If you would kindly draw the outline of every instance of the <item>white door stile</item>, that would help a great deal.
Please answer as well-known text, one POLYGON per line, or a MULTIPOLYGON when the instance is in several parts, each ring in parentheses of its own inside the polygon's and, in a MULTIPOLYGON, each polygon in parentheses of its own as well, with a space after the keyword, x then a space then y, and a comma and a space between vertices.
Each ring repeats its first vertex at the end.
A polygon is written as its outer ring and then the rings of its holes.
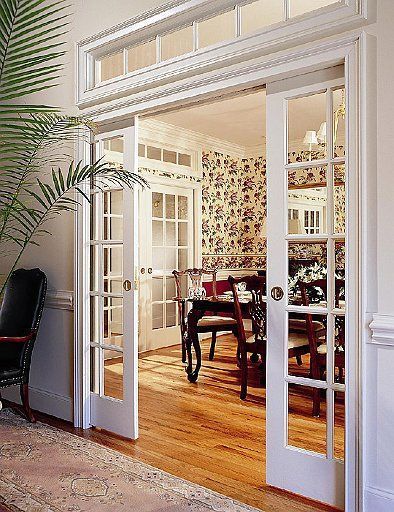
MULTIPOLYGON (((267 396, 267 483, 338 507, 343 509, 345 501, 344 463, 334 458, 333 433, 334 390, 343 391, 343 385, 334 383, 333 346, 334 332, 333 315, 329 308, 314 307, 312 308, 287 305, 288 289, 287 271, 288 265, 288 243, 292 241, 323 241, 327 243, 327 274, 332 276, 336 235, 287 235, 288 200, 287 195, 287 100, 321 92, 328 88, 343 85, 343 79, 325 83, 319 82, 303 87, 294 88, 294 79, 280 84, 277 93, 274 84, 267 86, 267 188, 268 216, 267 227, 268 249, 268 290, 278 285, 285 291, 282 301, 274 301, 268 293, 267 396), (287 346, 288 326, 287 315, 291 312, 308 312, 327 315, 326 339, 327 347, 327 377, 325 381, 288 375, 288 350, 287 346), (290 383, 327 390, 327 416, 326 455, 311 452, 288 444, 288 390, 290 383)), ((328 184, 332 183, 332 165, 327 165, 327 209, 329 213, 333 211, 333 197, 328 184)), ((331 147, 331 104, 329 99, 327 103, 327 148, 331 147)), ((332 282, 327 291, 327 304, 333 303, 334 288, 332 282)), ((352 296, 346 291, 346 307, 351 309, 352 296)), ((352 381, 355 376, 346 367, 346 382, 352 381)), ((325 162, 334 161, 329 151, 325 162)), ((354 360, 354 352, 349 357, 349 348, 347 345, 347 358, 354 360)), ((333 214, 327 214, 328 222, 332 222, 333 214)), ((304 162, 302 166, 307 167, 312 162, 304 162)), ((333 310, 335 314, 344 314, 340 311, 333 310)), ((346 248, 350 242, 346 235, 346 248)), ((326 233, 334 233, 332 227, 326 233)), ((320 162, 316 161, 312 164, 318 166, 320 162)), ((346 340, 350 337, 347 331, 346 340)))
MULTIPOLYGON (((103 291, 100 286, 98 294, 94 292, 89 293, 98 297, 98 325, 99 339, 98 343, 90 343, 90 346, 96 348, 95 363, 91 369, 96 385, 90 395, 91 416, 90 421, 91 425, 99 427, 127 438, 134 439, 138 437, 138 318, 137 310, 138 300, 138 281, 135 277, 138 260, 138 185, 132 189, 124 188, 122 195, 123 240, 119 242, 115 241, 107 242, 113 247, 119 246, 123 248, 123 270, 121 278, 122 285, 126 279, 131 282, 131 289, 126 291, 124 287, 122 292, 110 293, 103 291), (104 328, 103 305, 103 300, 109 301, 112 296, 122 298, 123 335, 121 348, 114 345, 107 345, 101 341, 104 328), (123 366, 123 399, 105 396, 104 381, 104 351, 118 352, 122 356, 123 366)), ((112 140, 120 136, 123 140, 123 164, 125 169, 135 172, 137 168, 137 151, 138 121, 135 117, 133 125, 127 128, 101 134, 95 138, 101 148, 104 140, 112 140)), ((98 207, 96 213, 100 223, 104 216, 103 205, 103 195, 102 191, 96 191, 98 207)), ((100 264, 93 269, 100 283, 104 274, 103 260, 100 256, 100 264)), ((100 248, 105 242, 98 240, 97 244, 100 248)), ((112 192, 121 189, 111 188, 112 192)))

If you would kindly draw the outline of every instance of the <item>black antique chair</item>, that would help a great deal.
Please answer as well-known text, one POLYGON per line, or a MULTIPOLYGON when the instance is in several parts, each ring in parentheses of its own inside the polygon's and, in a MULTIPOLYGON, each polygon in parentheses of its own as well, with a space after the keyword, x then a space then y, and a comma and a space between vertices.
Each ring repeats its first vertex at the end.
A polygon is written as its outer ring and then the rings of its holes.
POLYGON ((0 388, 19 384, 22 404, 22 410, 29 421, 34 422, 35 418, 29 406, 28 387, 31 359, 33 348, 36 338, 43 309, 47 286, 47 280, 45 275, 39 268, 28 270, 20 269, 13 272, 7 284, 0 310, 0 388))

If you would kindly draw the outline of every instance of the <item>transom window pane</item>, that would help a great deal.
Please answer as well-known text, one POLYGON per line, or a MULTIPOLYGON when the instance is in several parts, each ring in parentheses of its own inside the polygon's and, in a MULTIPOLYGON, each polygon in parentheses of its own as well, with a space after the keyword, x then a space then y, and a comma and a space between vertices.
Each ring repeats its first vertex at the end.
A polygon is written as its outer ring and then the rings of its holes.
POLYGON ((201 48, 219 43, 219 42, 234 38, 236 35, 236 21, 235 10, 232 10, 198 23, 198 47, 201 48))
POLYGON ((147 67, 156 63, 156 40, 152 40, 129 49, 127 52, 128 66, 128 73, 142 68, 147 67))
POLYGON ((293 17, 304 14, 335 3, 338 3, 339 0, 289 0, 290 8, 290 17, 293 17))
POLYGON ((172 32, 161 37, 161 59, 162 61, 170 59, 193 51, 193 29, 192 24, 179 30, 172 32))
POLYGON ((104 57, 98 61, 99 65, 99 71, 97 79, 97 82, 100 82, 111 79, 124 74, 124 55, 123 51, 104 57))
POLYGON ((277 2, 270 0, 258 0, 256 1, 241 7, 241 35, 247 34, 255 31, 261 28, 274 24, 283 20, 284 14, 284 4, 281 2, 277 2))

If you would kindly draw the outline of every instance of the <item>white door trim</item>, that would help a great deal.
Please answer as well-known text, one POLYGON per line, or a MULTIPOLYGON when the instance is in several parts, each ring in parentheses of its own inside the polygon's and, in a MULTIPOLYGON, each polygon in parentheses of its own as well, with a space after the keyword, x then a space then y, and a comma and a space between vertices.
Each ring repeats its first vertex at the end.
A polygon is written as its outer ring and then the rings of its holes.
MULTIPOLYGON (((356 31, 344 36, 304 47, 239 70, 213 72, 200 80, 180 81, 174 85, 170 84, 154 93, 137 94, 131 99, 94 107, 89 111, 102 126, 117 120, 121 121, 134 114, 152 112, 162 109, 164 105, 174 106, 206 98, 210 98, 294 75, 325 68, 345 61, 345 78, 349 93, 354 98, 349 113, 350 133, 354 134, 352 145, 356 148, 357 161, 352 163, 359 171, 360 220, 358 226, 360 233, 359 247, 360 273, 359 282, 360 296, 359 319, 359 353, 358 372, 360 377, 355 390, 354 415, 348 419, 352 442, 347 449, 347 511, 361 511, 363 506, 362 485, 365 477, 362 466, 364 422, 359 421, 363 414, 362 404, 366 392, 360 387, 365 375, 363 348, 372 335, 368 326, 372 318, 371 308, 376 302, 376 283, 369 277, 375 275, 377 260, 372 246, 376 229, 376 218, 373 212, 368 211, 368 207, 376 201, 376 189, 366 186, 375 179, 374 153, 376 149, 376 142, 373 136, 374 114, 367 100, 369 90, 373 91, 375 76, 374 50, 375 46, 374 37, 362 31, 356 31)), ((83 274, 84 262, 84 206, 76 216, 75 284, 77 313, 75 317, 75 370, 74 407, 76 425, 87 427, 89 423, 86 414, 82 415, 84 396, 84 383, 82 341, 86 327, 86 319, 81 318, 79 305, 85 294, 83 274)), ((79 147, 78 158, 87 158, 79 147)))

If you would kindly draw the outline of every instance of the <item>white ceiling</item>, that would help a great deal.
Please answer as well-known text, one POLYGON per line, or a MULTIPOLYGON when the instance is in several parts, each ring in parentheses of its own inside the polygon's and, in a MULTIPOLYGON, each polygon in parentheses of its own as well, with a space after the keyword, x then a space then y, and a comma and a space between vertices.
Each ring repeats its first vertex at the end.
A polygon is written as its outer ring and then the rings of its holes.
POLYGON ((237 96, 226 100, 217 100, 212 103, 205 103, 201 105, 183 109, 157 116, 154 118, 163 122, 233 143, 242 146, 253 146, 265 141, 265 90, 257 93, 237 96))
MULTIPOLYGON (((266 94, 265 90, 251 93, 243 93, 230 98, 181 109, 171 112, 155 116, 160 121, 245 147, 251 147, 265 142, 266 130, 266 94)), ((303 140, 306 130, 313 130, 318 131, 321 123, 325 120, 326 111, 325 102, 325 94, 315 94, 315 95, 289 101, 289 130, 290 140, 303 140)))

